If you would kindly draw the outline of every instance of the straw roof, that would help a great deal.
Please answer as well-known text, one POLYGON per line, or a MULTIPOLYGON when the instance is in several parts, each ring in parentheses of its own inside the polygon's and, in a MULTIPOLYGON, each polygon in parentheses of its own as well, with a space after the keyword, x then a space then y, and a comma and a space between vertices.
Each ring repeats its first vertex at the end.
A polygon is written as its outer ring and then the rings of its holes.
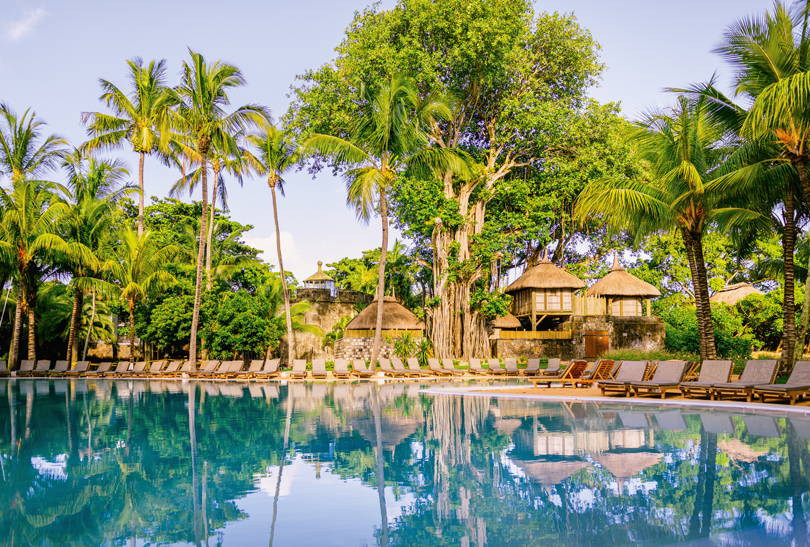
MULTIPOLYGON (((419 426, 419 422, 415 419, 411 418, 387 417, 381 417, 382 446, 386 450, 392 450, 410 436, 416 432, 419 426)), ((376 443, 376 425, 373 418, 359 418, 350 420, 351 426, 367 441, 371 443, 376 443)))
POLYGON ((659 453, 644 451, 640 452, 604 452, 593 456, 593 459, 603 467, 612 473, 617 480, 620 493, 623 489, 623 485, 626 480, 634 476, 641 471, 660 462, 664 455, 659 453))
POLYGON ((492 327, 496 328, 504 329, 521 328, 521 323, 515 316, 508 312, 505 316, 496 318, 492 323, 492 327))
POLYGON ((548 258, 547 253, 545 253, 542 260, 535 266, 529 269, 514 282, 505 289, 505 293, 513 293, 525 289, 559 289, 563 288, 578 289, 586 287, 586 283, 578 278, 553 264, 548 258))
MULTIPOLYGON (((395 298, 391 297, 384 297, 383 306, 383 323, 382 328, 386 330, 423 330, 426 326, 415 315, 397 302, 395 298)), ((378 299, 375 297, 372 303, 351 320, 345 327, 346 330, 370 330, 376 328, 377 306, 378 299)))
POLYGON ((741 300, 752 294, 764 294, 749 283, 737 283, 739 284, 728 285, 715 294, 710 298, 710 302, 715 303, 724 303, 732 306, 741 300))
POLYGON ((513 459, 512 461, 521 468, 530 479, 545 486, 553 486, 560 483, 578 471, 589 466, 588 462, 580 458, 574 459, 542 460, 521 460, 513 459))
POLYGON ((322 271, 322 261, 318 261, 318 271, 314 274, 308 278, 304 280, 305 282, 324 281, 334 281, 334 279, 329 276, 322 271))
POLYGON ((626 271, 619 263, 617 254, 614 254, 614 262, 610 272, 587 290, 586 296, 613 296, 658 297, 661 293, 657 288, 650 284, 639 279, 626 271))
POLYGON ((522 420, 514 418, 506 419, 499 418, 494 421, 495 428, 502 433, 506 434, 511 436, 522 424, 522 420))

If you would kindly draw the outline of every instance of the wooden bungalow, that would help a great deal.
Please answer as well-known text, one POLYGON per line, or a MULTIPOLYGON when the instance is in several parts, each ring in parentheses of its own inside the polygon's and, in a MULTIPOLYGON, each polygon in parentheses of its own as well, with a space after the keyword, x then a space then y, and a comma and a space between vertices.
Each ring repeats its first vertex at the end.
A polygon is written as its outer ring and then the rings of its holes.
MULTIPOLYGON (((392 297, 384 297, 383 306, 383 337, 396 337, 405 332, 409 332, 416 338, 422 338, 424 331, 425 325, 417 316, 400 304, 392 297)), ((371 304, 365 308, 347 324, 344 330, 344 336, 350 338, 356 338, 373 337, 376 326, 378 299, 375 297, 371 304)))
POLYGON ((574 292, 586 286, 585 282, 553 264, 549 259, 546 252, 539 264, 529 269, 514 282, 505 289, 506 294, 513 294, 512 314, 518 318, 527 317, 531 319, 532 330, 536 331, 539 323, 548 316, 570 316, 574 314, 574 292))
POLYGON ((739 284, 728 285, 715 294, 710 299, 710 303, 724 303, 730 306, 734 306, 738 302, 744 299, 751 294, 764 294, 749 283, 737 283, 739 284))
POLYGON ((601 297, 606 299, 606 315, 622 317, 637 317, 645 315, 644 306, 646 300, 646 315, 650 316, 650 298, 660 296, 660 291, 652 285, 639 279, 626 271, 619 263, 617 254, 614 254, 614 263, 609 273, 588 289, 586 295, 590 297, 601 297))

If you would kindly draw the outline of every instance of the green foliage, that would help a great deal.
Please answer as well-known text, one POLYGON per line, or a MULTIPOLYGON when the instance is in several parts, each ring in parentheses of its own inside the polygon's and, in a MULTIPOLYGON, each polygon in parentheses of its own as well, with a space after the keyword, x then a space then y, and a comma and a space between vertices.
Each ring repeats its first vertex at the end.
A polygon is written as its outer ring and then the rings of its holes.
POLYGON ((388 340, 389 344, 392 344, 394 355, 402 359, 406 359, 412 357, 417 349, 418 345, 412 334, 406 332, 401 334, 393 340, 388 340))
POLYGON ((423 337, 417 344, 415 352, 415 356, 418 360, 420 367, 428 367, 428 359, 434 357, 433 347, 429 338, 423 337))
MULTIPOLYGON (((213 356, 221 358, 231 358, 244 352, 263 355, 271 345, 275 347, 285 332, 284 322, 269 316, 270 306, 266 299, 252 295, 246 291, 241 291, 224 293, 215 301, 216 313, 212 314, 201 333, 213 356)), ((206 302, 206 312, 211 313, 212 303, 206 302)))
POLYGON ((510 311, 512 296, 504 293, 500 290, 490 292, 482 288, 474 292, 470 298, 470 304, 474 309, 478 309, 483 315, 489 319, 493 319, 507 315, 510 311))

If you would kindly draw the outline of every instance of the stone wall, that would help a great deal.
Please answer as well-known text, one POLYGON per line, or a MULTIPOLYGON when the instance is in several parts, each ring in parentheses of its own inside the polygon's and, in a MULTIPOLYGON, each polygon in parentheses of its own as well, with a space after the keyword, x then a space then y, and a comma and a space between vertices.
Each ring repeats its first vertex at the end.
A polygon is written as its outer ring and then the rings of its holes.
MULTIPOLYGON (((371 359, 374 337, 363 338, 344 338, 340 339, 335 342, 335 353, 334 358, 351 359, 371 359)), ((380 349, 380 358, 390 358, 393 354, 391 345, 382 339, 380 349)))

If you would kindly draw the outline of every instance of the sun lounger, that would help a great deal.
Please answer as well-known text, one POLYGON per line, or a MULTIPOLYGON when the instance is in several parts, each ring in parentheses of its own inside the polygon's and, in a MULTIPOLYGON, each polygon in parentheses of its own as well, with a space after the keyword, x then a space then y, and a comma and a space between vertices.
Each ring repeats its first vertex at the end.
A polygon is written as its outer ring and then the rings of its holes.
POLYGON ((35 360, 23 360, 20 362, 20 366, 17 372, 17 376, 30 376, 34 369, 35 364, 36 364, 35 360))
POLYGON ((269 359, 265 361, 264 366, 261 371, 257 372, 255 375, 255 379, 268 379, 273 378, 279 375, 280 359, 269 359))
POLYGON ((132 370, 129 374, 131 376, 139 377, 148 375, 147 367, 148 363, 144 361, 145 362, 136 362, 132 370))
POLYGON ((540 363, 540 359, 528 359, 528 363, 526 368, 521 371, 523 375, 527 376, 531 375, 535 375, 539 373, 540 369, 539 368, 540 363))
POLYGON ((78 361, 74 369, 66 371, 63 375, 70 376, 81 376, 86 374, 88 370, 89 365, 89 361, 78 361))
POLYGON ((428 364, 431 371, 440 376, 448 376, 453 375, 453 371, 445 370, 441 365, 439 359, 432 358, 428 360, 428 364))
POLYGON ((517 358, 505 358, 505 374, 508 375, 515 375, 515 376, 519 375, 520 371, 517 365, 517 358))
POLYGON ((224 369, 224 377, 233 379, 240 378, 244 371, 243 370, 244 360, 235 360, 233 361, 229 361, 228 367, 224 369))
POLYGON ((327 378, 327 372, 325 366, 325 359, 314 359, 312 362, 312 378, 327 378))
POLYGON ((493 358, 487 360, 488 366, 489 374, 494 375, 505 375, 506 373, 505 369, 501 366, 500 359, 493 358))
POLYGON ((362 378, 366 378, 373 377, 376 372, 376 367, 372 368, 362 359, 353 359, 352 362, 352 369, 354 374, 362 378))
POLYGON ((297 359, 293 361, 293 368, 289 373, 291 378, 305 378, 307 374, 306 361, 301 359, 297 359))
POLYGON ((707 360, 702 363, 697 381, 682 382, 680 385, 680 390, 685 397, 711 395, 714 384, 721 383, 728 383, 732 372, 733 364, 732 360, 707 360))
POLYGON ((454 364, 453 359, 446 358, 441 360, 442 369, 446 371, 455 376, 462 376, 465 372, 456 368, 454 364))
POLYGON ((656 421, 661 429, 669 431, 684 431, 688 429, 682 413, 676 410, 670 411, 658 412, 654 414, 656 421))
POLYGON ((0 377, 6 377, 10 376, 10 371, 8 370, 7 361, 0 361, 0 377))
POLYGON ((381 370, 388 376, 394 377, 401 376, 408 376, 408 373, 405 371, 397 371, 392 365, 390 359, 382 358, 378 361, 381 370))
POLYGON ((410 377, 415 374, 405 367, 402 360, 398 358, 391 358, 391 364, 393 368, 397 373, 397 375, 410 377))
POLYGON ((539 375, 544 376, 556 376, 561 374, 561 359, 557 358, 552 358, 548 359, 547 368, 539 371, 539 375))
POLYGON ((181 373, 181 366, 183 365, 183 361, 175 360, 177 361, 171 361, 166 367, 161 374, 164 377, 178 377, 181 373))
POLYGON ((148 375, 151 376, 162 376, 164 366, 166 363, 165 359, 160 361, 155 361, 149 366, 148 375))
POLYGON ((488 370, 483 368, 481 365, 481 359, 473 358, 469 360, 469 372, 473 374, 480 375, 484 375, 488 374, 488 370))
POLYGON ((335 359, 333 365, 333 375, 337 378, 350 378, 352 374, 348 367, 348 359, 335 359))
POLYGON ((745 396, 748 403, 752 401, 755 386, 759 385, 772 384, 775 380, 778 368, 778 360, 748 360, 738 382, 722 383, 716 383, 712 386, 711 397, 714 400, 718 399, 745 396))
POLYGON ((614 360, 604 359, 598 359, 590 369, 590 371, 586 370, 583 374, 583 378, 589 380, 606 380, 611 379, 611 373, 615 365, 614 360))
POLYGON ((51 360, 40 360, 36 362, 36 367, 27 375, 32 376, 47 376, 50 371, 51 365, 51 360))
POLYGON ((748 435, 760 437, 775 438, 781 438, 781 433, 778 425, 774 419, 768 416, 746 414, 742 418, 744 424, 748 435))
POLYGON ((54 368, 49 373, 49 375, 54 376, 58 376, 66 374, 70 365, 70 361, 64 360, 56 361, 54 368))
POLYGON ((797 361, 786 383, 780 384, 755 385, 754 392, 764 403, 769 398, 778 400, 785 399, 789 399, 791 405, 795 405, 798 399, 802 398, 810 392, 810 361, 797 361))
POLYGON ((551 377, 533 378, 532 381, 536 389, 540 384, 544 384, 549 388, 551 383, 560 382, 564 388, 569 382, 573 386, 589 383, 587 380, 583 381, 582 374, 587 366, 587 361, 581 360, 572 360, 559 377, 551 377))
POLYGON ((618 415, 624 428, 630 428, 645 429, 649 428, 649 422, 646 413, 635 411, 619 411, 618 415))
POLYGON ((406 366, 408 371, 414 376, 420 377, 424 375, 424 373, 421 368, 419 364, 418 359, 414 358, 407 358, 406 361, 406 366))
POLYGON ((635 396, 654 394, 660 395, 661 399, 665 398, 668 391, 679 391, 683 376, 688 362, 684 361, 673 360, 659 362, 652 379, 648 381, 632 382, 630 386, 635 396))
POLYGON ((237 371, 234 375, 235 378, 242 379, 247 379, 254 378, 257 373, 261 371, 264 363, 263 360, 251 360, 250 364, 247 370, 243 370, 237 371))
POLYGON ((623 361, 614 380, 603 380, 597 381, 602 397, 609 393, 618 393, 626 397, 630 392, 630 384, 633 382, 643 381, 649 366, 649 361, 623 361))
POLYGON ((221 362, 217 360, 207 360, 202 369, 197 371, 193 371, 187 372, 190 376, 195 377, 209 377, 213 376, 216 372, 219 366, 221 366, 221 362))
POLYGON ((119 361, 116 366, 113 370, 102 373, 104 377, 110 376, 115 377, 124 377, 127 373, 132 362, 124 361, 119 361))

